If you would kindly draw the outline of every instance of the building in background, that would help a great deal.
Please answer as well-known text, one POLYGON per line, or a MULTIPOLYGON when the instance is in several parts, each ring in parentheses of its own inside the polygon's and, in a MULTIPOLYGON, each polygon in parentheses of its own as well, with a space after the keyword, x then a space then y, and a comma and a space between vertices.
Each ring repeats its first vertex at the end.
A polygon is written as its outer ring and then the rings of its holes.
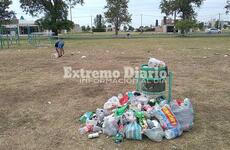
POLYGON ((34 24, 36 23, 35 22, 30 20, 22 20, 20 19, 18 23, 19 29, 19 35, 28 35, 29 32, 29 34, 35 32, 39 32, 39 26, 34 24))
POLYGON ((172 18, 168 18, 164 17, 161 21, 161 25, 163 29, 163 32, 166 33, 174 32, 174 20, 172 18))
POLYGON ((15 31, 15 28, 19 34, 19 36, 27 35, 34 32, 39 32, 39 26, 34 23, 36 22, 29 20, 25 20, 23 16, 19 19, 16 19, 18 18, 12 20, 7 24, 3 25, 6 29, 8 34, 12 34, 12 31, 15 31))

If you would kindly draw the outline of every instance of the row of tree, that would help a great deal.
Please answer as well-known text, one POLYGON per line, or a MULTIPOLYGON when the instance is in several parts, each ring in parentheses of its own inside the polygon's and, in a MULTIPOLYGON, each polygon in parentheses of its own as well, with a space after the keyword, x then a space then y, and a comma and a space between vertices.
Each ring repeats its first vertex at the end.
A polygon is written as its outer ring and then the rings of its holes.
MULTIPOLYGON (((61 30, 65 29, 66 30, 70 30, 74 27, 74 23, 68 19, 68 10, 73 8, 78 4, 83 5, 85 0, 20 0, 21 5, 20 6, 24 12, 33 16, 33 17, 37 17, 44 13, 42 18, 39 19, 35 22, 39 25, 44 29, 52 30, 57 35, 61 30)), ((195 8, 199 8, 202 4, 204 0, 161 0, 160 6, 162 13, 164 13, 168 16, 173 15, 175 20, 175 24, 176 28, 181 30, 183 34, 185 33, 196 24, 196 15, 195 8), (178 16, 180 19, 179 21, 177 20, 178 16)), ((128 6, 129 0, 106 0, 105 12, 104 15, 106 19, 105 21, 101 15, 97 15, 95 21, 95 26, 94 31, 105 31, 105 25, 104 27, 105 22, 112 24, 115 28, 115 32, 117 35, 121 25, 127 25, 133 20, 131 19, 132 15, 128 13, 128 6)), ((9 20, 15 17, 15 13, 9 10, 9 6, 12 4, 12 0, 0 0, 0 24, 9 20)), ((227 0, 226 9, 226 13, 229 13, 230 9, 230 0, 227 0)), ((70 15, 72 19, 72 14, 70 14, 70 15)))

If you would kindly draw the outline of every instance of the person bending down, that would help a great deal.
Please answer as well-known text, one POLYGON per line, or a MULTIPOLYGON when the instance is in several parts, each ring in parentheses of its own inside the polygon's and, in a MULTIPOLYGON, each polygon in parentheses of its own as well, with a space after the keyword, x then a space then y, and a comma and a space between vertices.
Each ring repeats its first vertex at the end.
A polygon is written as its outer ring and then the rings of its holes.
POLYGON ((56 52, 57 50, 58 57, 62 57, 64 54, 64 41, 60 40, 58 40, 55 44, 56 52))

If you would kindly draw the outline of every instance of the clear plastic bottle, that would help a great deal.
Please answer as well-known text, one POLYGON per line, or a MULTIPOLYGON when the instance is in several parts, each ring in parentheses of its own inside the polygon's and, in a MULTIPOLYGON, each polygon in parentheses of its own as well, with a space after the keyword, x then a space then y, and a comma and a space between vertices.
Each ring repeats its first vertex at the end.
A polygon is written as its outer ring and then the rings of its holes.
POLYGON ((79 130, 80 134, 82 134, 82 135, 87 133, 88 132, 88 128, 86 127, 81 128, 79 130))
POLYGON ((183 131, 178 128, 175 128, 171 129, 165 130, 165 135, 166 139, 173 139, 181 135, 183 131))
POLYGON ((94 134, 90 134, 89 133, 88 138, 91 139, 99 137, 99 133, 92 133, 94 134))

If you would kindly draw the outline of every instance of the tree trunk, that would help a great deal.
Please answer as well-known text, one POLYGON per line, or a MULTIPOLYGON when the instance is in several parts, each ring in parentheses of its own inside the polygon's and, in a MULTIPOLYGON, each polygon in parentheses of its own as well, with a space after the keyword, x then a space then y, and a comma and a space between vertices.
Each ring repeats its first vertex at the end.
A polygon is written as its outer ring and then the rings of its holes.
POLYGON ((58 32, 57 29, 52 29, 52 31, 54 34, 54 36, 58 36, 58 32))
POLYGON ((53 16, 51 18, 51 23, 53 24, 51 28, 51 29, 55 36, 58 36, 58 31, 57 27, 56 18, 57 17, 53 16))
POLYGON ((115 27, 115 34, 117 37, 118 33, 118 27, 115 27))
POLYGON ((176 32, 176 10, 174 13, 174 30, 173 31, 175 35, 176 32))
POLYGON ((119 25, 118 21, 118 17, 116 18, 115 29, 115 35, 117 36, 118 35, 119 25))
POLYGON ((181 31, 182 36, 183 35, 185 35, 185 30, 183 28, 181 31))

